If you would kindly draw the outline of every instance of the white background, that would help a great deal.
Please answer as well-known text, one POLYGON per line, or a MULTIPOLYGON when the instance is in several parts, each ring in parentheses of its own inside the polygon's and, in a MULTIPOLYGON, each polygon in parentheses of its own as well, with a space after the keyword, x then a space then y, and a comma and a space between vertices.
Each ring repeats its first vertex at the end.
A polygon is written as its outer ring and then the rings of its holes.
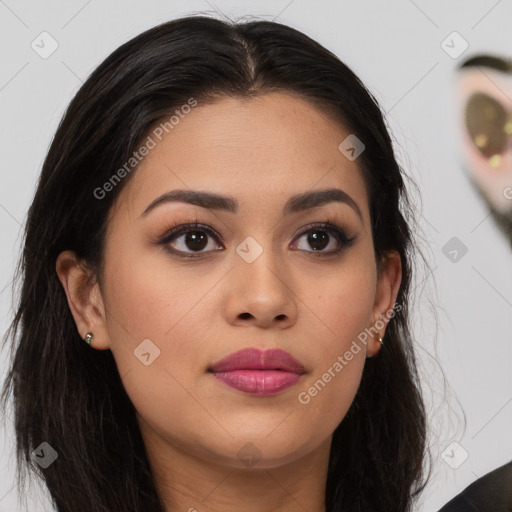
MULTIPOLYGON (((141 1, 59 0, 48 1, 0 0, 0 104, 2 114, 0 118, 0 227, 2 237, 0 259, 0 331, 5 331, 12 316, 11 278, 20 247, 22 228, 45 153, 67 104, 91 71, 122 43, 146 29, 179 16, 201 12, 218 16, 216 9, 232 18, 251 15, 288 24, 308 34, 335 53, 358 74, 381 104, 396 142, 397 155, 405 169, 417 181, 422 197, 420 216, 424 249, 432 272, 422 286, 422 274, 418 278, 414 331, 428 400, 434 473, 417 509, 423 512, 434 511, 478 477, 512 459, 512 340, 512 251, 503 234, 499 232, 463 172, 457 150, 453 81, 457 62, 481 51, 512 57, 512 3, 505 1, 484 1, 396 0, 392 2, 327 0, 311 2, 304 0, 261 1, 141 1), (42 31, 48 31, 60 46, 48 59, 42 59, 31 47, 31 43, 42 31), (470 44, 464 55, 455 60, 442 49, 441 42, 455 30, 470 44), (466 461, 454 470, 440 456, 454 439, 469 455, 466 461), (469 250, 456 264, 449 260, 441 250, 451 237, 458 237, 469 250), (442 387, 443 374, 436 360, 440 363, 451 388, 442 387), (464 429, 462 410, 466 413, 467 424, 464 429)), ((0 425, 0 512, 21 511, 14 485, 12 425, 0 425)), ((27 508, 33 512, 50 511, 51 506, 42 499, 27 508)), ((0 372, 4 372, 8 363, 4 354, 0 359, 0 372)), ((455 457, 461 457, 462 451, 456 446, 455 457)))

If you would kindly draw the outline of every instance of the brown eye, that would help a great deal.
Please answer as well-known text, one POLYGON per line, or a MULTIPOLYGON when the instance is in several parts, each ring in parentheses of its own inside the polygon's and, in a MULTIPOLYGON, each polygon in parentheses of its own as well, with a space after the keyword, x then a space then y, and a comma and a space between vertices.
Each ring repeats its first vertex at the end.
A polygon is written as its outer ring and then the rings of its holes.
POLYGON ((499 166, 500 156, 505 150, 508 132, 512 132, 512 116, 508 115, 505 109, 498 101, 484 93, 475 93, 469 99, 466 105, 465 112, 465 122, 468 133, 473 143, 483 156, 489 159, 492 166, 499 166))
POLYGON ((328 234, 324 231, 317 230, 315 231, 311 231, 308 235, 308 242, 314 250, 323 250, 328 244, 330 238, 328 234))
POLYGON ((293 245, 295 249, 302 251, 308 252, 317 256, 324 256, 333 255, 341 252, 346 248, 350 247, 355 240, 355 237, 349 238, 343 229, 330 222, 326 222, 315 226, 308 225, 309 229, 303 230, 299 235, 293 245), (306 247, 300 242, 304 238, 306 247), (331 250, 324 250, 327 248, 331 250))
POLYGON ((198 223, 194 222, 179 225, 171 229, 162 239, 157 242, 158 245, 163 245, 167 251, 177 256, 185 258, 192 258, 196 257, 219 250, 218 245, 214 243, 214 240, 219 240, 219 236, 209 227, 198 223), (210 244, 211 250, 205 250, 210 244))
POLYGON ((207 236, 205 236, 203 232, 199 231, 192 231, 184 235, 186 240, 184 242, 187 247, 192 250, 202 250, 206 247, 207 243, 207 236))

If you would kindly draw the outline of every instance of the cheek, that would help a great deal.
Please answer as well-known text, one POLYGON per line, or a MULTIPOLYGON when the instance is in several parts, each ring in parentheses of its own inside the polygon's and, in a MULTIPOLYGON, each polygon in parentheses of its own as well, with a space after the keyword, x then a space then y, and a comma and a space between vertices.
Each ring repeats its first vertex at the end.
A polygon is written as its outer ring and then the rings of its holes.
POLYGON ((109 278, 105 288, 105 304, 108 316, 113 321, 109 323, 113 351, 126 350, 127 339, 134 342, 149 338, 158 344, 180 343, 180 339, 176 339, 174 333, 178 331, 181 323, 187 322, 189 315, 208 293, 215 283, 215 276, 189 270, 185 271, 172 266, 161 254, 145 256, 143 253, 130 255, 125 253, 122 258, 117 259, 112 255, 110 266, 106 268, 109 278), (116 336, 120 331, 124 332, 122 336, 116 336))
POLYGON ((353 264, 348 265, 335 275, 330 278, 323 279, 322 285, 323 293, 317 296, 315 304, 313 305, 314 311, 319 311, 329 334, 328 339, 323 345, 326 356, 332 357, 333 352, 342 350, 366 328, 370 327, 372 316, 376 290, 376 274, 375 263, 371 258, 359 257, 354 252, 353 264))
POLYGON ((333 432, 346 415, 353 401, 360 383, 365 361, 365 352, 358 345, 355 348, 338 352, 334 351, 328 363, 324 366, 319 368, 297 392, 297 400, 300 413, 302 428, 307 431, 314 432, 316 437, 320 440, 333 432))
POLYGON ((218 280, 218 276, 187 270, 178 271, 160 254, 158 258, 151 255, 145 257, 131 253, 128 246, 125 251, 117 251, 119 258, 112 252, 105 270, 108 280, 105 285, 104 295, 111 349, 128 394, 137 409, 148 407, 158 409, 168 398, 169 402, 186 400, 186 394, 180 392, 180 383, 188 389, 194 386, 197 379, 206 369, 207 348, 205 342, 205 337, 215 310, 211 301, 211 291, 218 280))
POLYGON ((105 291, 108 326, 112 352, 126 392, 138 413, 155 430, 165 434, 169 439, 184 440, 190 437, 190 424, 202 425, 204 421, 204 406, 193 398, 197 393, 196 384, 204 375, 208 351, 205 341, 208 328, 211 324, 208 315, 213 315, 214 309, 209 293, 218 280, 218 276, 202 275, 193 277, 190 272, 176 271, 162 258, 144 261, 129 257, 107 267, 109 278, 105 291))
POLYGON ((366 354, 367 329, 371 327, 371 323, 375 293, 375 282, 367 268, 359 272, 355 270, 341 281, 330 283, 328 293, 319 300, 318 308, 322 304, 321 309, 329 334, 316 349, 317 355, 315 363, 315 371, 308 383, 312 383, 318 391, 317 395, 311 390, 311 397, 318 396, 318 406, 323 408, 328 407, 330 403, 338 403, 340 407, 339 414, 344 415, 353 398, 359 384, 366 354))
POLYGON ((297 391, 296 395, 303 424, 305 429, 315 430, 315 424, 319 437, 333 431, 342 420, 352 403, 360 383, 366 359, 366 343, 368 336, 367 330, 371 325, 375 295, 376 279, 373 260, 369 257, 355 254, 350 264, 331 278, 325 278, 316 284, 322 284, 323 293, 317 295, 310 309, 319 312, 322 320, 322 335, 312 336, 316 341, 311 355, 314 360, 314 369, 297 391), (322 423, 319 427, 319 417, 322 423))

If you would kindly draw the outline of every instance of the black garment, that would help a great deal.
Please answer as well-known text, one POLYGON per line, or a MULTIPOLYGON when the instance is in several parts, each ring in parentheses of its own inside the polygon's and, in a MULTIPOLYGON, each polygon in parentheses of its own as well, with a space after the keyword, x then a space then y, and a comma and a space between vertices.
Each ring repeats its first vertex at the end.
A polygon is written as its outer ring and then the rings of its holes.
POLYGON ((445 505, 437 512, 512 512, 512 461, 487 474, 477 480, 467 487, 459 494, 445 505))

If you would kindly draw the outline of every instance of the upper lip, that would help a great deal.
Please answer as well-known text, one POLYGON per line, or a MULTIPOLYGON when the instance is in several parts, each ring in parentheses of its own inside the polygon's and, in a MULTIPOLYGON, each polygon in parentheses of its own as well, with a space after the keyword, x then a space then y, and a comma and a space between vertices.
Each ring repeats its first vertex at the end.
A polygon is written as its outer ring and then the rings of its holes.
POLYGON ((288 353, 280 349, 272 349, 262 350, 255 348, 249 348, 240 350, 229 355, 221 360, 210 366, 209 371, 214 372, 227 372, 237 370, 282 370, 300 374, 305 373, 305 367, 296 359, 288 353))

